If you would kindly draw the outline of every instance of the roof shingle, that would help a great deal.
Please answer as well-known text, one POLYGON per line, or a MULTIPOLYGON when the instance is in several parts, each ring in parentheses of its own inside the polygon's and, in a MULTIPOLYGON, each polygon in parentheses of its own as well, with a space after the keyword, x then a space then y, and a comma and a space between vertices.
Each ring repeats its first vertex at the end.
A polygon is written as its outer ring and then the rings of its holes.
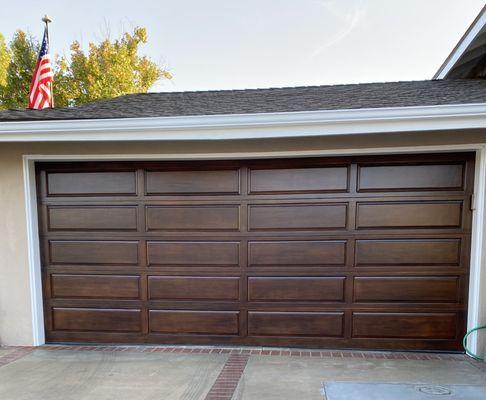
POLYGON ((76 107, 39 110, 10 110, 0 111, 0 122, 15 121, 95 119, 205 115, 238 114, 280 112, 395 107, 482 103, 486 102, 486 80, 433 80, 426 81, 394 82, 284 88, 236 90, 152 93, 127 95, 108 100, 94 102, 76 107))

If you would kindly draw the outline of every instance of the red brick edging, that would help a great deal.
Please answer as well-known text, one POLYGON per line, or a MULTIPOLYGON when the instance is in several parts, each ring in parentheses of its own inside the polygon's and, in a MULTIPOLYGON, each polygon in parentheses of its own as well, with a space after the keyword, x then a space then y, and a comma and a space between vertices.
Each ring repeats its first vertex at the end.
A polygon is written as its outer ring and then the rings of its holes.
POLYGON ((377 351, 327 350, 311 350, 286 348, 282 349, 270 348, 232 347, 187 346, 134 346, 70 345, 45 345, 37 348, 44 350, 98 351, 111 352, 138 352, 188 353, 221 354, 219 353, 253 355, 276 356, 307 357, 320 358, 347 358, 370 359, 384 359, 429 360, 456 361, 463 361, 469 358, 463 354, 407 352, 377 351))
POLYGON ((328 350, 281 349, 269 348, 233 347, 169 346, 135 346, 69 345, 46 345, 38 347, 4 347, 13 351, 3 356, 0 356, 0 367, 17 360, 37 349, 42 350, 98 351, 107 352, 134 352, 138 353, 147 352, 176 353, 187 353, 245 355, 280 356, 322 358, 345 358, 368 359, 386 359, 395 360, 399 359, 412 360, 471 361, 470 358, 463 354, 430 353, 410 352, 366 351, 328 350))
POLYGON ((230 354, 222 370, 208 393, 205 398, 205 400, 231 400, 241 378, 250 356, 249 354, 230 354))
POLYGON ((7 354, 3 356, 0 356, 0 367, 9 364, 22 358, 33 351, 35 349, 32 347, 15 347, 12 351, 7 354))

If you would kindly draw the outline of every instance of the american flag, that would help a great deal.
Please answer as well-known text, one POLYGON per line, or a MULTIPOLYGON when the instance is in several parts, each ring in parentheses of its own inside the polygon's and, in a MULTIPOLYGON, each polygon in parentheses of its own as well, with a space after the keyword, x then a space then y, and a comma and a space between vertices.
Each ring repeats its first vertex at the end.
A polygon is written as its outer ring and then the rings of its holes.
POLYGON ((48 32, 46 27, 44 32, 44 36, 30 87, 29 96, 29 108, 34 109, 43 109, 48 107, 52 107, 52 93, 53 71, 50 60, 49 49, 48 32))

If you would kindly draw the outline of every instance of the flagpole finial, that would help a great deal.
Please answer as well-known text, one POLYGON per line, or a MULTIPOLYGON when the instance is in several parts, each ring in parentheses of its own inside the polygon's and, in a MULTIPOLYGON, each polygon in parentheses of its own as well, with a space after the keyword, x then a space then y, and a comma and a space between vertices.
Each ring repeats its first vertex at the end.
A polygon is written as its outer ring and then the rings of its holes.
POLYGON ((42 19, 43 22, 47 24, 48 24, 52 22, 51 18, 46 14, 42 19))

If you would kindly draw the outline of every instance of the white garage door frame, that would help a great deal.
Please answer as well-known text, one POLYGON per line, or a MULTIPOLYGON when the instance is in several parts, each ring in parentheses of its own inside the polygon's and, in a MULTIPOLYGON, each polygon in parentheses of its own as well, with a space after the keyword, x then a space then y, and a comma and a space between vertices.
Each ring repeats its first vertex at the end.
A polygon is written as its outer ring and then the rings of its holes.
MULTIPOLYGON (((468 304, 467 326, 469 330, 486 320, 486 237, 484 230, 485 221, 486 179, 486 142, 477 144, 376 148, 356 148, 333 150, 307 151, 293 151, 262 153, 232 153, 168 154, 66 155, 23 155, 23 164, 28 250, 28 256, 32 320, 33 346, 39 346, 45 344, 43 304, 41 273, 40 248, 38 233, 38 225, 35 162, 58 161, 101 161, 170 160, 208 160, 254 158, 271 158, 362 155, 409 154, 431 152, 445 152, 472 151, 476 153, 474 200, 474 207, 472 227, 471 259, 468 304)), ((474 353, 486 343, 479 343, 479 337, 473 337, 470 341, 470 348, 474 353)))

